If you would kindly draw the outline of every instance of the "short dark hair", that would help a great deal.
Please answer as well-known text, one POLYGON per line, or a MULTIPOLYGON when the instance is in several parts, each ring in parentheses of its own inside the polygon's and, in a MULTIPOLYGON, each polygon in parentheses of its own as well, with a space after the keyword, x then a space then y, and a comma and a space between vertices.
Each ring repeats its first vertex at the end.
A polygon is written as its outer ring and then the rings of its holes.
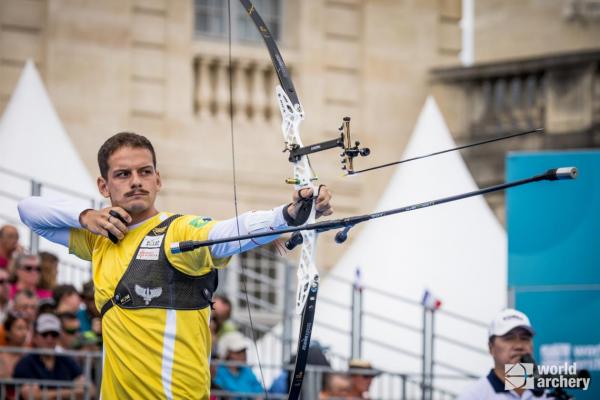
POLYGON ((101 175, 104 179, 108 179, 108 171, 109 169, 108 160, 111 155, 119 149, 123 147, 142 148, 149 150, 152 155, 153 166, 156 168, 156 157, 154 149, 150 141, 144 136, 131 132, 121 132, 114 135, 104 142, 104 143, 100 148, 98 152, 98 163, 101 175))
POLYGON ((53 291, 53 299, 57 307, 61 300, 61 299, 65 297, 74 294, 78 294, 79 296, 79 293, 76 288, 72 285, 68 284, 63 284, 55 287, 53 291))
POLYGON ((54 254, 49 252, 43 251, 41 252, 38 253, 38 254, 42 262, 58 262, 59 260, 59 258, 54 254))
POLYGON ((12 312, 8 312, 5 320, 3 324, 4 330, 6 332, 10 331, 12 327, 12 326, 17 320, 21 319, 26 320, 23 314, 12 312))

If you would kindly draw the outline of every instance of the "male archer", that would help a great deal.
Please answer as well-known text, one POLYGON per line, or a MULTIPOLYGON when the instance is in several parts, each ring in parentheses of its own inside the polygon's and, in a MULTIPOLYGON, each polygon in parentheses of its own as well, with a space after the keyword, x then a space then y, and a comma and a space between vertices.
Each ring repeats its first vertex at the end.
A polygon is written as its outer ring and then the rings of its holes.
MULTIPOLYGON (((96 304, 103 317, 104 361, 101 394, 103 399, 208 399, 210 384, 209 362, 211 345, 209 325, 211 300, 217 284, 216 269, 225 267, 232 255, 263 245, 275 239, 278 235, 258 239, 218 244, 179 254, 171 254, 169 244, 173 242, 226 238, 232 236, 272 231, 305 223, 308 218, 305 199, 313 197, 313 189, 305 188, 294 194, 292 203, 268 210, 244 213, 237 218, 216 222, 209 218, 158 211, 155 205, 156 194, 161 190, 161 178, 156 166, 156 157, 152 144, 143 136, 123 131, 109 138, 98 151, 98 162, 101 176, 96 180, 100 193, 111 201, 111 206, 100 210, 73 208, 67 201, 31 196, 18 204, 22 221, 43 237, 68 247, 70 252, 85 260, 91 260, 96 304)), ((317 217, 332 214, 331 193, 322 186, 315 203, 317 217)))

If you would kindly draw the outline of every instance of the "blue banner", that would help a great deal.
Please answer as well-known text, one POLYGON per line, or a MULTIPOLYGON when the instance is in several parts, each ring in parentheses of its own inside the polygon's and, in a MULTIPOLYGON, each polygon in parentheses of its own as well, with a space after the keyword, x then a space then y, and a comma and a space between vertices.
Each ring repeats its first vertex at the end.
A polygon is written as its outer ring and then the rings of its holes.
POLYGON ((566 389, 578 399, 600 399, 600 151, 570 151, 568 152, 512 153, 507 157, 507 180, 515 180, 541 173, 550 168, 573 166, 578 167, 579 175, 575 181, 541 182, 509 190, 507 194, 508 272, 509 295, 515 307, 528 315, 537 333, 534 340, 536 361, 540 364, 576 364, 578 370, 587 369, 592 375, 591 387, 586 391, 566 389))

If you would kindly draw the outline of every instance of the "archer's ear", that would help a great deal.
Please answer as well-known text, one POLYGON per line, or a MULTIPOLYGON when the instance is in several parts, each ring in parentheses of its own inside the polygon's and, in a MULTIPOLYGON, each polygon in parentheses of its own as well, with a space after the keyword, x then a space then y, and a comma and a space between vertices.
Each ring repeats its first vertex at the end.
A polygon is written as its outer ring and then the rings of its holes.
POLYGON ((157 181, 157 186, 159 190, 162 188, 162 180, 160 174, 160 173, 157 169, 156 173, 157 181))
POLYGON ((106 180, 102 177, 98 177, 97 180, 97 184, 100 194, 105 198, 109 198, 110 194, 106 180))

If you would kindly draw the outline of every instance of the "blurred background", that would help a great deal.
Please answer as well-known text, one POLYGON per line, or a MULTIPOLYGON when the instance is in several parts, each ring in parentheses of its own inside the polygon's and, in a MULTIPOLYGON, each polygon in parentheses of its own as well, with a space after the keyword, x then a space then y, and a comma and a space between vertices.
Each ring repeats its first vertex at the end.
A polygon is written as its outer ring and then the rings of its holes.
MULTIPOLYGON (((354 160, 357 169, 540 127, 543 132, 352 177, 344 177, 335 151, 316 154, 310 160, 321 181, 333 191, 336 217, 366 213, 446 196, 529 176, 554 167, 579 166, 580 178, 574 182, 548 183, 420 211, 355 228, 344 245, 335 245, 332 232, 320 235, 317 265, 324 278, 313 335, 324 346, 334 370, 345 370, 351 358, 366 358, 383 371, 370 388, 372 398, 452 398, 475 378, 487 374, 493 363, 487 351, 487 325, 497 312, 510 305, 527 313, 538 333, 534 355, 543 361, 577 362, 598 377, 600 369, 600 246, 598 234, 600 184, 600 0, 254 0, 255 6, 276 39, 306 113, 301 129, 304 145, 336 138, 343 117, 351 116, 352 136, 371 149, 371 156, 354 160), (437 295, 444 305, 433 310, 422 301, 426 293, 437 295)), ((90 208, 105 204, 95 189, 97 148, 114 133, 130 130, 147 136, 155 146, 164 187, 158 198, 159 209, 223 219, 234 216, 232 176, 236 173, 238 210, 264 209, 288 202, 292 189, 284 180, 292 175, 280 132, 281 117, 274 94, 277 78, 264 43, 239 2, 219 0, 0 0, 0 223, 17 227, 21 245, 33 252, 44 249, 60 257, 56 280, 79 288, 92 277, 88 266, 30 232, 19 221, 15 203, 29 195, 61 195, 90 208)), ((232 320, 250 336, 246 307, 250 305, 260 343, 260 357, 277 366, 266 376, 271 380, 294 351, 298 326, 293 311, 296 251, 283 257, 274 246, 238 256, 222 278, 221 293, 232 301, 232 320), (240 290, 242 279, 247 279, 249 299, 240 290)), ((600 393, 594 386, 576 398, 597 398, 600 393)), ((313 390, 320 384, 317 368, 313 390)))

